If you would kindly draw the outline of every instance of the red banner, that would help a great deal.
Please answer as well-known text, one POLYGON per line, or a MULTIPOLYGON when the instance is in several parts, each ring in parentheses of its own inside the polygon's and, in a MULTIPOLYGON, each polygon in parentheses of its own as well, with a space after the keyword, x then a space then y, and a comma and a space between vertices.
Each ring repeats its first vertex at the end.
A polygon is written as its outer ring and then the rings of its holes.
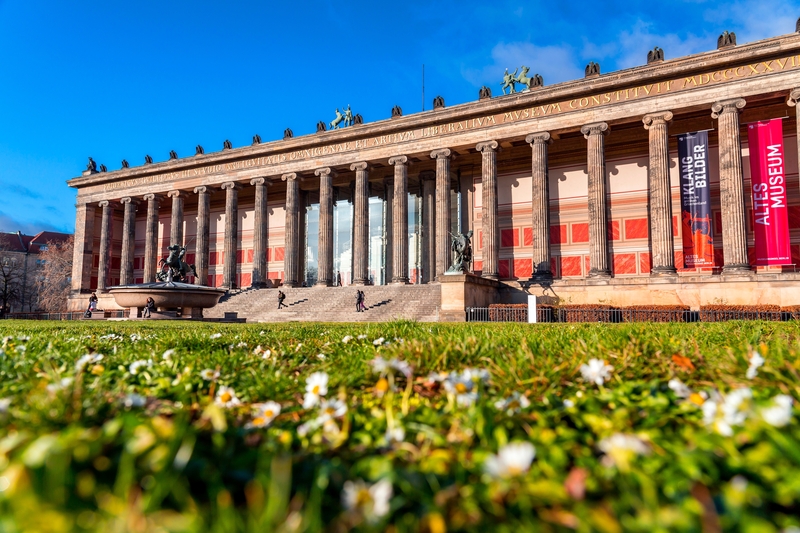
POLYGON ((754 222, 755 246, 756 253, 755 264, 759 266, 791 264, 791 255, 788 222, 787 193, 785 174, 785 164, 782 125, 782 118, 748 124, 748 131, 754 222))

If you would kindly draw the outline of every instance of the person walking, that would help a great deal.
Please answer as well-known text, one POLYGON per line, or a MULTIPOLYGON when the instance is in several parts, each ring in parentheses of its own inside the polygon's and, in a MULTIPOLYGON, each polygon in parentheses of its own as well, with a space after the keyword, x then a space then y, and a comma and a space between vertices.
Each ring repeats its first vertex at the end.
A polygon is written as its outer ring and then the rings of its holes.
POLYGON ((340 273, 341 272, 337 271, 336 276, 336 281, 335 286, 342 286, 341 277, 340 273))
POLYGON ((278 293, 278 301, 279 305, 278 306, 278 310, 279 310, 283 307, 287 307, 284 303, 284 302, 286 295, 282 292, 284 291, 279 290, 278 293))
POLYGON ((363 294, 361 290, 357 290, 356 299, 356 310, 357 312, 361 312, 361 310, 363 294))
POLYGON ((148 297, 143 312, 143 318, 151 318, 151 313, 155 308, 155 303, 153 298, 152 297, 148 297))
POLYGON ((367 307, 365 305, 365 295, 364 291, 360 291, 361 293, 360 303, 361 311, 366 311, 367 309, 367 307))

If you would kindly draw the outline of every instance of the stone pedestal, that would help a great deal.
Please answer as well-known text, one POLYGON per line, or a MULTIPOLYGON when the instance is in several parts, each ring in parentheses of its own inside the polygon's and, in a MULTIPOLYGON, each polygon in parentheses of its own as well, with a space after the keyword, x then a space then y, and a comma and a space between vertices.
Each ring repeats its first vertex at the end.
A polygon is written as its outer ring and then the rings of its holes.
POLYGON ((502 284, 495 280, 488 279, 470 274, 445 274, 440 277, 441 289, 441 308, 440 321, 462 322, 466 320, 466 308, 471 307, 485 307, 498 302, 499 290, 502 284))

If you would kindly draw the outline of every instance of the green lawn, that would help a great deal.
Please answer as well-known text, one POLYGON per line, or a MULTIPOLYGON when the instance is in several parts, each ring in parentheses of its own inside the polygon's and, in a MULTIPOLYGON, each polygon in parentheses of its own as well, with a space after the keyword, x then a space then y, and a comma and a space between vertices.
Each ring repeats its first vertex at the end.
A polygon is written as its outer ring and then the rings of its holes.
POLYGON ((800 431, 796 402, 800 395, 800 325, 794 322, 741 322, 685 324, 555 325, 390 323, 386 324, 233 325, 172 323, 79 323, 2 321, 0 361, 0 532, 65 531, 420 531, 712 531, 796 532, 800 526, 800 431))

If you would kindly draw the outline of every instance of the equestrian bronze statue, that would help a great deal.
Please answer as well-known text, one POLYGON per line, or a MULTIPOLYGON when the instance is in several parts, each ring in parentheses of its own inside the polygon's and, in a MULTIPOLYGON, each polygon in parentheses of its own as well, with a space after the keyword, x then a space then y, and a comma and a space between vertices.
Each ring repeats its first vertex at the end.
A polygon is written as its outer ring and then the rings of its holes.
POLYGON ((159 261, 159 270, 157 274, 157 279, 162 282, 168 282, 173 281, 187 283, 190 272, 195 278, 197 275, 194 264, 187 264, 184 260, 186 252, 186 248, 177 244, 168 247, 169 255, 159 261))

